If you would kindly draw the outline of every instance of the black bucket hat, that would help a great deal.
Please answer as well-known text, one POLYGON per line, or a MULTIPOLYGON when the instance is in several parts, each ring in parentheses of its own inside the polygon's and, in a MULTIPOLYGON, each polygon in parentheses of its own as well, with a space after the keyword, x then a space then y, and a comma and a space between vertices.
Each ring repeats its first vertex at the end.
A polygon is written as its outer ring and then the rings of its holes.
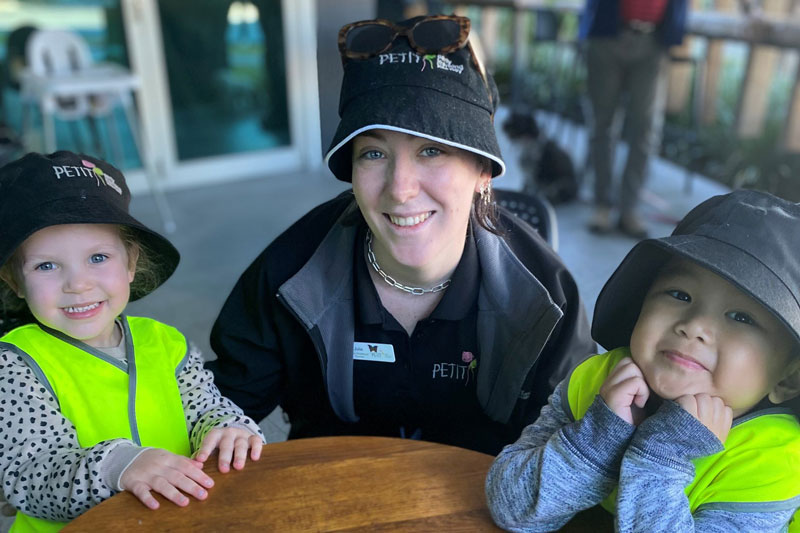
MULTIPOLYGON (((59 151, 49 155, 30 153, 0 168, 0 227, 3 235, 0 241, 0 267, 5 264, 19 246, 36 231, 50 226, 66 224, 119 224, 133 229, 152 257, 159 285, 168 279, 177 267, 180 257, 178 252, 168 240, 145 226, 129 214, 130 193, 122 173, 110 164, 90 156, 64 151, 59 151)), ((133 285, 130 300, 136 300, 148 293, 143 290, 137 290, 133 285)))
POLYGON ((608 350, 628 345, 645 297, 660 268, 672 257, 680 257, 693 261, 722 277, 763 305, 781 321, 800 345, 800 204, 790 202, 767 193, 751 190, 738 190, 731 193, 710 198, 690 211, 669 237, 641 241, 628 254, 600 292, 595 308, 592 329, 593 338, 608 350))
MULTIPOLYGON (((359 134, 372 129, 386 129, 426 138, 475 153, 489 159, 492 165, 492 177, 500 176, 506 171, 496 137, 493 119, 499 98, 494 79, 486 72, 488 88, 470 55, 468 46, 451 53, 423 56, 412 49, 405 37, 396 40, 390 49, 376 56, 362 60, 348 59, 344 66, 344 76, 340 95, 339 112, 341 119, 325 158, 326 163, 337 178, 350 183, 352 167, 350 141, 359 134)), ((419 17, 396 23, 399 26, 409 26, 418 21, 419 17)))

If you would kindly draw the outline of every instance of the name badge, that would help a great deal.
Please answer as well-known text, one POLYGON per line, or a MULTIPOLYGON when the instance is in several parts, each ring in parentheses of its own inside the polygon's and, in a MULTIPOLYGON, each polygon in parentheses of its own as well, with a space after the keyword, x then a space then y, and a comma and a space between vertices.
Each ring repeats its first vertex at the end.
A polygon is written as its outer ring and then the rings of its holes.
POLYGON ((393 345, 389 344, 374 343, 358 342, 354 342, 353 356, 354 360, 370 361, 391 363, 395 363, 395 357, 393 345))

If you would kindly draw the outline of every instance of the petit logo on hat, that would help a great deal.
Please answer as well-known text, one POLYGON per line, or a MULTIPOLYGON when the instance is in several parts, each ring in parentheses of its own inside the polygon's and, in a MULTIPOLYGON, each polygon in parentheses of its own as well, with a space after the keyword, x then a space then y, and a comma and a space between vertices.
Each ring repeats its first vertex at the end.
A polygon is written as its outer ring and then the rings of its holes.
POLYGON ((81 160, 82 166, 71 166, 67 165, 53 166, 55 177, 60 180, 62 178, 74 178, 87 177, 94 178, 98 187, 102 184, 111 188, 121 195, 123 194, 122 189, 118 186, 113 178, 92 162, 85 160, 81 160))
POLYGON ((403 52, 385 53, 379 54, 379 66, 386 64, 421 64, 421 71, 424 71, 427 64, 432 69, 444 70, 461 74, 464 68, 464 65, 455 64, 448 58, 440 54, 429 54, 422 56, 412 51, 403 52))

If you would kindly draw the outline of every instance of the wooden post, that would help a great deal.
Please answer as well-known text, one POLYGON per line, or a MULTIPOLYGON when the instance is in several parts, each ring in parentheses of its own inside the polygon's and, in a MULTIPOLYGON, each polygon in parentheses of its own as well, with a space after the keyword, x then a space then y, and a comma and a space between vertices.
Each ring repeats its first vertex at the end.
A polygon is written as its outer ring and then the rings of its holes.
MULTIPOLYGON (((762 131, 766 114, 770 86, 780 53, 775 47, 767 46, 752 46, 749 51, 747 66, 738 108, 736 129, 739 136, 744 138, 758 136, 762 131)), ((763 0, 763 14, 768 15, 787 15, 791 6, 791 0, 763 0)))
MULTIPOLYGON (((788 152, 796 153, 800 153, 800 69, 798 67, 791 96, 786 124, 783 134, 783 146, 788 152)), ((800 12, 800 5, 795 5, 793 11, 793 17, 797 17, 800 12)))
MULTIPOLYGON (((691 56, 692 37, 686 36, 681 45, 670 48, 670 57, 677 59, 669 65, 668 82, 668 89, 666 107, 666 113, 679 113, 688 107, 692 84, 692 63, 686 60, 691 56)), ((699 0, 692 0, 690 4, 690 9, 697 9, 699 6, 699 0)))
POLYGON ((413 18, 413 17, 427 14, 427 3, 419 0, 417 0, 406 4, 403 9, 403 16, 406 18, 413 18))
MULTIPOLYGON (((717 108, 716 103, 718 96, 719 81, 722 70, 723 62, 723 54, 724 40, 716 39, 711 39, 708 42, 705 64, 705 74, 703 82, 700 107, 701 111, 700 122, 705 125, 711 124, 715 121, 717 113, 717 108)), ((736 12, 738 8, 738 0, 716 0, 715 5, 715 10, 719 12, 736 12)))
POLYGON ((519 104, 523 101, 522 94, 524 90, 524 73, 527 71, 529 63, 528 36, 527 31, 529 27, 529 13, 525 10, 514 7, 514 14, 512 34, 512 47, 511 102, 512 106, 519 104))
POLYGON ((670 57, 672 60, 669 66, 668 83, 668 93, 666 107, 667 113, 680 113, 688 106, 691 93, 692 65, 688 60, 690 57, 691 37, 685 37, 683 44, 670 48, 670 57))
POLYGON ((480 35, 485 56, 486 68, 493 72, 495 70, 496 54, 496 44, 498 41, 498 9, 493 7, 486 7, 481 10, 481 30, 480 35))
POLYGON ((783 144, 785 149, 790 152, 796 153, 800 152, 800 69, 798 69, 792 92, 792 98, 789 107, 787 121, 785 127, 783 144))

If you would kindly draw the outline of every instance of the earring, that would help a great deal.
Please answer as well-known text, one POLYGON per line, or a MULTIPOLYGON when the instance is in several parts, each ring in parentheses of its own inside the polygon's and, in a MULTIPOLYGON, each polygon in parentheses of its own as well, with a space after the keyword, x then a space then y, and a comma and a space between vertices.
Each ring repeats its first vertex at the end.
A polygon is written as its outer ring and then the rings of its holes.
POLYGON ((481 202, 487 207, 491 202, 491 181, 488 181, 480 186, 479 193, 481 198, 481 202))

